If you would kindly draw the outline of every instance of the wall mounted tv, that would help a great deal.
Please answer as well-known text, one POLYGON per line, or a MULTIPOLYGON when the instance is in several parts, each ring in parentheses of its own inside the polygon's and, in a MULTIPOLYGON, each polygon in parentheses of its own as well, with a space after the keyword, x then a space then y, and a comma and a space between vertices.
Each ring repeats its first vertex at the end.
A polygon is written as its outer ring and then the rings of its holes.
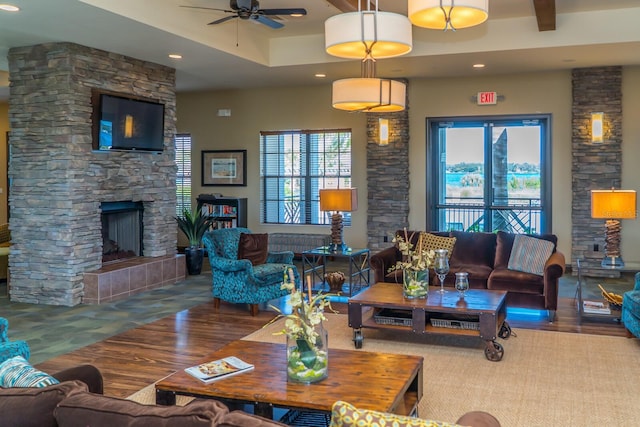
POLYGON ((100 151, 127 150, 131 151, 160 152, 164 150, 164 105, 153 101, 136 98, 130 98, 122 95, 95 91, 92 96, 93 110, 93 149, 100 151))

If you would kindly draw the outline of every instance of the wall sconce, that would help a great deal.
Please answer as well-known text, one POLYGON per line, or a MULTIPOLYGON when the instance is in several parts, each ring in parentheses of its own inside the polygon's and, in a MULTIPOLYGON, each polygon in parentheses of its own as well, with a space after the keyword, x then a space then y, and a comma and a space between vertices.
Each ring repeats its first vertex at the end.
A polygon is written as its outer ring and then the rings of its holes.
POLYGON ((381 119, 383 118, 379 119, 379 138, 378 145, 383 146, 385 146, 389 144, 389 120, 387 119, 381 119))
POLYGON ((591 218, 605 219, 605 256, 600 264, 604 268, 620 268, 624 267, 624 263, 621 257, 620 249, 621 235, 621 225, 619 219, 631 219, 636 218, 636 191, 632 190, 591 190, 591 218))
POLYGON ((591 143, 603 143, 603 124, 604 112, 592 112, 591 115, 591 143))

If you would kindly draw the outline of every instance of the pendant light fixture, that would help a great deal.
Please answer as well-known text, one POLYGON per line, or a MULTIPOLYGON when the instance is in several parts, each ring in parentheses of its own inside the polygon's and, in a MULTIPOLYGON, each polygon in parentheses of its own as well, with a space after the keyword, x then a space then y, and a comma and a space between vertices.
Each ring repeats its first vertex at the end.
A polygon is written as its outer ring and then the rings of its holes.
POLYGON ((358 0, 358 12, 345 13, 331 17, 325 23, 325 46, 327 53, 337 57, 362 59, 361 77, 337 80, 332 83, 332 104, 334 108, 349 111, 380 112, 392 112, 405 110, 406 87, 404 83, 395 80, 375 78, 375 59, 400 56, 412 50, 412 26, 408 18, 403 15, 378 11, 378 0, 375 0, 375 10, 371 10, 371 2, 367 0, 367 10, 362 10, 361 0, 358 0))
POLYGON ((408 0, 408 16, 413 25, 430 29, 451 30, 466 28, 478 25, 486 21, 488 17, 488 0, 408 0))
POLYGON ((371 10, 371 2, 367 0, 367 10, 362 10, 361 0, 358 0, 358 12, 342 13, 329 18, 325 22, 325 44, 326 52, 330 55, 343 58, 358 59, 364 58, 369 55, 377 59, 395 57, 409 53, 412 49, 412 25, 407 17, 400 14, 388 12, 379 12, 378 7, 378 0, 375 0, 375 10, 371 10))

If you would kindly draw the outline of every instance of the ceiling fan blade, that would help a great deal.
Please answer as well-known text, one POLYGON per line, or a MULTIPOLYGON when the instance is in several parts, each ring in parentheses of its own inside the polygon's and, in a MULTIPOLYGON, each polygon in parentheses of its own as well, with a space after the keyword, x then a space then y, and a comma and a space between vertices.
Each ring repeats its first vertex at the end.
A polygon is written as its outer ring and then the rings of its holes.
POLYGON ((232 15, 234 16, 229 16, 213 21, 206 25, 214 25, 223 23, 232 19, 234 19, 238 17, 237 15, 232 15))
POLYGON ((231 10, 222 9, 206 7, 188 6, 181 5, 180 7, 187 8, 198 9, 211 10, 220 11, 228 13, 235 13, 235 11, 231 10))
POLYGON ((259 11, 261 15, 265 15, 269 16, 276 15, 306 15, 307 13, 306 9, 302 8, 287 8, 285 9, 262 9, 259 11))
POLYGON ((278 29, 283 27, 284 25, 265 16, 256 14, 257 15, 252 15, 252 19, 254 19, 261 23, 270 27, 274 29, 278 29))

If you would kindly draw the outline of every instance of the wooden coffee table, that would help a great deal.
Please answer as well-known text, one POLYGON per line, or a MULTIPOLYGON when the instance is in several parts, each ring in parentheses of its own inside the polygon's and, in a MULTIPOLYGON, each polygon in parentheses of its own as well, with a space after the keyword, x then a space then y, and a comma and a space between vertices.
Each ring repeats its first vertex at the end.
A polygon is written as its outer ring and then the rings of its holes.
POLYGON ((446 288, 446 293, 440 295, 438 287, 430 287, 427 299, 405 299, 402 294, 402 285, 393 283, 377 283, 348 300, 349 325, 354 331, 354 346, 361 349, 364 338, 362 328, 391 329, 401 331, 408 331, 418 334, 437 334, 477 336, 486 342, 485 355, 490 361, 501 361, 505 349, 495 341, 497 337, 508 338, 512 332, 506 322, 506 292, 481 289, 471 289, 466 292, 465 297, 461 298, 456 290, 446 288))
POLYGON ((175 395, 182 395, 215 399, 234 404, 254 404, 254 413, 272 419, 274 407, 330 413, 333 403, 339 399, 349 402, 360 408, 416 416, 418 403, 423 393, 423 357, 334 349, 329 349, 329 376, 325 380, 309 385, 287 381, 285 344, 278 344, 240 340, 231 343, 210 355, 201 363, 229 356, 236 356, 247 362, 256 365, 254 370, 206 384, 184 372, 180 371, 156 383, 156 403, 161 404, 175 404, 175 395))

